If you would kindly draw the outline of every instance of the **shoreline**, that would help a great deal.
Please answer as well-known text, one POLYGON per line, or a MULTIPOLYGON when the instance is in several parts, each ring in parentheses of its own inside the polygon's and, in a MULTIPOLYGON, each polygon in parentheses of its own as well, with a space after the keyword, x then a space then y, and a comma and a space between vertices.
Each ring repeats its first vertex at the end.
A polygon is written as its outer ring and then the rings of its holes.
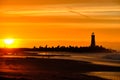
POLYGON ((106 79, 101 78, 94 76, 89 76, 82 73, 92 72, 103 71, 115 72, 119 72, 120 67, 107 66, 103 65, 99 65, 88 62, 82 61, 67 60, 61 59, 47 59, 43 58, 37 59, 39 58, 34 59, 33 57, 33 59, 29 58, 7 58, 1 59, 0 57, 0 79, 5 78, 5 76, 9 76, 5 79, 9 80, 34 80, 35 77, 35 80, 81 80, 79 79, 86 80, 90 80, 88 79, 95 80, 108 80, 106 79), (8 77, 12 77, 10 78, 8 77), (8 79, 7 78, 8 78, 10 79, 8 79))

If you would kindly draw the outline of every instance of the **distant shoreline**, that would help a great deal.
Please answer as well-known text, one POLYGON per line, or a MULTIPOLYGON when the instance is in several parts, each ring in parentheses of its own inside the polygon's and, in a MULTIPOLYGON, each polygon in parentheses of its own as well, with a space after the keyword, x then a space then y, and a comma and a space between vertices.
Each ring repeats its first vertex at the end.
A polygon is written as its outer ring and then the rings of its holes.
POLYGON ((0 48, 0 52, 3 53, 15 53, 25 51, 46 51, 51 52, 51 51, 55 52, 53 51, 58 52, 70 52, 83 53, 109 53, 118 52, 118 51, 110 49, 105 48, 101 46, 97 46, 91 47, 92 46, 86 47, 79 47, 75 46, 77 47, 71 46, 67 47, 63 46, 51 47, 49 47, 45 46, 47 47, 43 47, 35 48, 37 47, 31 48, 0 48))

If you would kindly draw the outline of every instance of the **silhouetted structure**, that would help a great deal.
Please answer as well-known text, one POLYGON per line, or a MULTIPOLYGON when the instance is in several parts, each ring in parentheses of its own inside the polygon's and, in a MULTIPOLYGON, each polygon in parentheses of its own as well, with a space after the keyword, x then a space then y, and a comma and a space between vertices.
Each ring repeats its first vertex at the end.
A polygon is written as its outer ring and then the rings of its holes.
POLYGON ((91 47, 95 47, 96 46, 95 41, 95 36, 94 31, 91 36, 91 47))
POLYGON ((96 34, 92 33, 91 38, 91 45, 87 47, 71 46, 73 45, 67 46, 61 46, 59 45, 55 47, 56 46, 52 47, 54 46, 50 47, 47 46, 47 45, 44 47, 41 46, 38 48, 34 46, 33 48, 20 48, 8 49, 10 48, 6 49, 8 48, 2 48, 4 49, 0 48, 0 52, 3 53, 7 52, 5 53, 12 53, 10 52, 15 53, 17 53, 23 51, 55 51, 60 52, 58 51, 63 52, 72 52, 87 53, 97 53, 101 52, 105 53, 106 52, 107 53, 116 52, 116 50, 108 49, 104 47, 96 45, 95 40, 95 35, 96 34))

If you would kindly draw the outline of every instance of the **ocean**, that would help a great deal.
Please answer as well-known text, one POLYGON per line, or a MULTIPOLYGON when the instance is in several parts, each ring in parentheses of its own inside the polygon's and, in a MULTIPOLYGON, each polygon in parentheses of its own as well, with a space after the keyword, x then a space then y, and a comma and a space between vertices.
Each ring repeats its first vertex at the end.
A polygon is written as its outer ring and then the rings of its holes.
MULTIPOLYGON (((57 69, 54 66, 59 65, 61 64, 64 65, 63 63, 57 64, 57 63, 57 61, 53 61, 49 63, 48 64, 49 60, 55 59, 66 60, 82 61, 89 62, 93 64, 102 65, 118 67, 120 67, 120 54, 118 53, 74 53, 64 52, 35 52, 36 55, 36 53, 37 53, 37 56, 32 54, 33 55, 12 55, 12 54, 1 56, 0 61, 0 77, 3 76, 1 77, 18 78, 24 78, 24 77, 29 79, 33 79, 34 80, 34 77, 36 77, 36 80, 39 80, 39 74, 43 75, 45 78, 45 74, 44 76, 43 73, 46 74, 54 74, 52 73, 59 74, 56 72, 54 72, 54 69, 57 69), (56 64, 56 65, 53 66, 53 68, 50 68, 50 72, 47 72, 47 68, 54 64, 55 62, 56 64), (48 59, 48 62, 45 61, 44 60, 44 59, 48 59), (106 57, 108 56, 112 58, 110 58, 106 57), (49 55, 53 55, 54 56, 49 56, 49 55), (49 65, 49 66, 46 65, 50 64, 49 65), (118 57, 119 55, 119 59, 118 57), (117 56, 117 60, 116 58, 117 56), (43 61, 41 61, 42 59, 43 61)), ((81 74, 91 76, 95 76, 107 79, 115 80, 119 80, 120 78, 120 72, 118 71, 89 71, 91 72, 79 73, 81 74)), ((34 53, 34 52, 28 52, 31 53, 29 54, 34 53)), ((51 77, 50 75, 48 78, 51 77)), ((67 64, 66 62, 65 64, 67 64)), ((47 80, 46 78, 45 80, 47 80)))

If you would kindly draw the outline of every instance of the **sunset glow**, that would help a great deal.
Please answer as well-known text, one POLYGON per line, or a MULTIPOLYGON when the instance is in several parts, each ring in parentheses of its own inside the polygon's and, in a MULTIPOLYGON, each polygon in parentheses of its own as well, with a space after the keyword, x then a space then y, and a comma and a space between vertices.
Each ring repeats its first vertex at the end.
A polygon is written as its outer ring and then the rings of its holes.
MULTIPOLYGON (((53 44, 58 45, 66 45, 62 43, 66 43, 64 42, 69 41, 76 43, 73 45, 82 46, 75 42, 80 42, 84 41, 88 43, 89 43, 90 39, 90 34, 94 31, 97 37, 97 42, 111 42, 113 43, 120 42, 120 38, 117 36, 120 35, 120 2, 117 0, 91 0, 93 1, 85 0, 59 0, 61 1, 53 0, 46 0, 42 1, 38 0, 11 0, 2 0, 2 4, 0 5, 1 9, 0 18, 0 27, 1 25, 0 39, 2 39, 6 36, 13 36, 13 37, 21 39, 22 41, 19 47, 33 47, 34 45, 38 46, 44 43, 45 44, 43 45, 50 44, 52 40, 53 41, 60 41, 60 43, 53 44), (45 43, 46 41, 49 43, 45 43)), ((7 44, 12 44, 8 42, 7 44)), ((0 46, 0 47, 4 47, 2 46, 0 46)))
POLYGON ((91 79, 92 80, 120 80, 120 0, 0 0, 0 80, 87 80, 91 79))
POLYGON ((4 42, 6 45, 12 45, 14 43, 14 39, 5 39, 4 42))

